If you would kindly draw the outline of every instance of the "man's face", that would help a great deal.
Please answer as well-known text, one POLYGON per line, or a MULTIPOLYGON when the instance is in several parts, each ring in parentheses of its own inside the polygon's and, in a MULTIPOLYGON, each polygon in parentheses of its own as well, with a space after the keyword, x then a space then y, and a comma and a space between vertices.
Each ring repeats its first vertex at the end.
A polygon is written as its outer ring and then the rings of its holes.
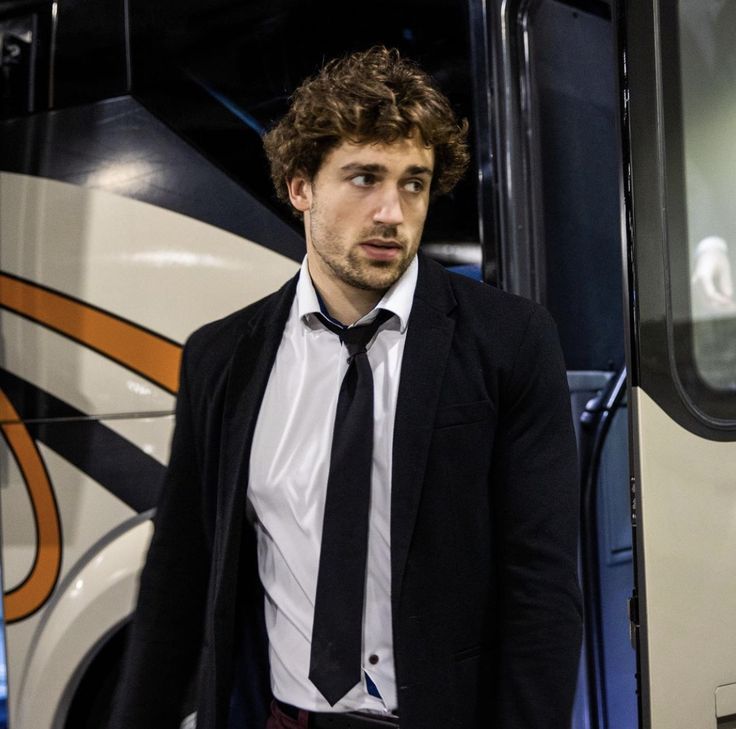
POLYGON ((434 150, 423 145, 418 134, 389 144, 358 144, 343 142, 327 154, 316 176, 311 180, 297 178, 290 183, 292 203, 304 213, 310 273, 318 286, 326 277, 334 282, 364 290, 383 291, 390 287, 408 267, 417 252, 428 208, 430 185, 434 160, 434 150))

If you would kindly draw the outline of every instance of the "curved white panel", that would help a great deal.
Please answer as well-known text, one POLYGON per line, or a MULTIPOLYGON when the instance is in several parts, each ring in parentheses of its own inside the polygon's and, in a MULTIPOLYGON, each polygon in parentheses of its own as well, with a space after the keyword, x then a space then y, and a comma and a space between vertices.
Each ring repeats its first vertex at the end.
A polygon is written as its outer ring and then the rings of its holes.
POLYGON ((11 691, 10 715, 13 729, 51 729, 57 709, 70 679, 87 654, 94 649, 101 637, 106 635, 132 612, 137 592, 138 580, 152 532, 152 523, 147 521, 132 529, 105 547, 80 571, 58 600, 34 639, 32 658, 26 669, 18 691, 11 691), (33 700, 16 701, 19 695, 33 698, 33 700))
POLYGON ((132 414, 152 412, 173 411, 175 399, 172 395, 139 375, 103 356, 78 344, 70 339, 5 310, 0 310, 0 325, 3 346, 0 355, 0 366, 88 415, 132 414))
MULTIPOLYGON (((113 528, 135 515, 133 510, 104 488, 39 442, 39 449, 46 465, 54 488, 61 522, 62 558, 60 582, 92 546, 100 540, 113 528)), ((6 626, 8 665, 14 667, 9 677, 9 687, 11 703, 17 698, 21 678, 28 669, 28 662, 34 660, 33 636, 44 614, 43 609, 28 618, 6 626)), ((30 530, 21 531, 17 529, 3 534, 3 558, 5 563, 10 564, 16 562, 18 550, 25 558, 29 540, 33 539, 35 548, 35 532, 31 523, 30 530)), ((2 509, 5 513, 5 499, 2 509)), ((64 427, 60 424, 53 427, 64 427)))
POLYGON ((81 299, 182 343, 197 326, 225 315, 272 292, 297 271, 299 264, 263 246, 189 217, 133 199, 98 190, 47 179, 5 172, 0 173, 0 206, 3 211, 0 228, 3 245, 3 270, 81 299))

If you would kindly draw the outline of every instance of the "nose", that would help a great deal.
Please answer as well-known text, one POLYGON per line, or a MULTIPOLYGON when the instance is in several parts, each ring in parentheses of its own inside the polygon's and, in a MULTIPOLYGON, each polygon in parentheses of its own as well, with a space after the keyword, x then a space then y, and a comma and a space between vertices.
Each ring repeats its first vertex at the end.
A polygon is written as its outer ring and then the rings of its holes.
POLYGON ((391 186, 388 186, 380 191, 380 197, 372 219, 376 223, 387 225, 397 225, 403 222, 404 219, 399 190, 391 186))

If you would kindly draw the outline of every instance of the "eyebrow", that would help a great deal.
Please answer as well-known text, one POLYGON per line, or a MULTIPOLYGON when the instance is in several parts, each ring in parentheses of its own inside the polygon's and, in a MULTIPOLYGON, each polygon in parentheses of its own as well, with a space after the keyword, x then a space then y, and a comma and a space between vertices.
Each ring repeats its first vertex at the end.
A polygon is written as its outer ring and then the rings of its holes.
MULTIPOLYGON (((340 169, 345 172, 385 173, 389 171, 385 165, 354 162, 342 166, 340 169)), ((421 175, 426 175, 431 177, 433 170, 429 167, 418 165, 412 165, 405 170, 405 174, 416 176, 421 175)))

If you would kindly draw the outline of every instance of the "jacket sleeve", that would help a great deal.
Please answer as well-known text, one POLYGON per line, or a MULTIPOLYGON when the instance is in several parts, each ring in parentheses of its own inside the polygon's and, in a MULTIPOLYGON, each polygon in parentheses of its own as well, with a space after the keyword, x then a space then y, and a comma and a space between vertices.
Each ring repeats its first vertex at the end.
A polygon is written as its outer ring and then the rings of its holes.
POLYGON ((195 443, 188 374, 189 351, 184 348, 176 410, 176 421, 169 464, 154 521, 154 533, 141 579, 138 601, 131 629, 121 677, 112 710, 110 729, 178 729, 182 716, 183 703, 199 659, 210 560, 203 520, 201 471, 195 443))
POLYGON ((501 425, 494 448, 494 482, 496 486, 499 595, 498 661, 495 667, 496 696, 494 729, 568 729, 577 680, 582 624, 582 610, 577 574, 577 557, 579 518, 579 472, 565 368, 554 324, 545 309, 534 307, 504 394, 501 425))

